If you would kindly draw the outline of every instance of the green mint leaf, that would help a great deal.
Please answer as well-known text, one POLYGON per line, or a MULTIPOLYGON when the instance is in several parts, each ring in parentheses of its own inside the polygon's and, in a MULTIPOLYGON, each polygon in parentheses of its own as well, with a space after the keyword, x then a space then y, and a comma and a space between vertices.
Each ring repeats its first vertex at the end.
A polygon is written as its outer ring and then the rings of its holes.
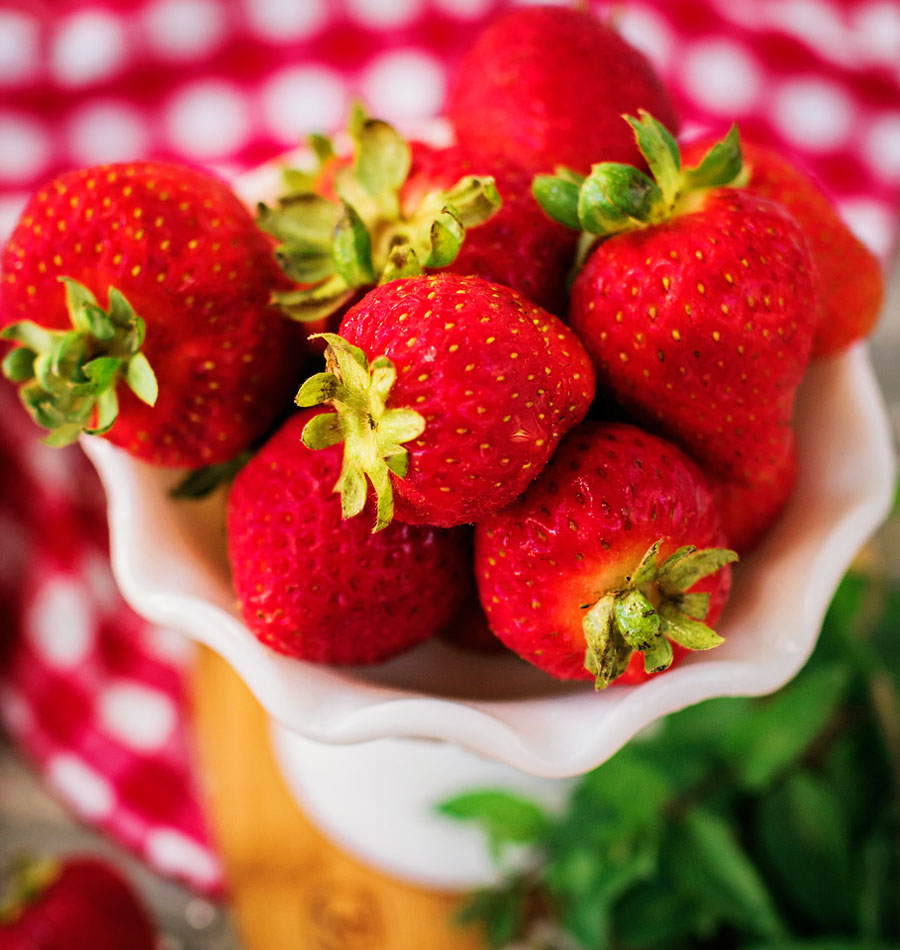
POLYGON ((549 825, 549 818, 542 808, 528 799, 503 790, 469 791, 446 800, 438 806, 438 813, 453 819, 478 823, 486 832, 493 852, 497 854, 504 845, 512 844, 519 845, 536 843, 543 836, 549 825))

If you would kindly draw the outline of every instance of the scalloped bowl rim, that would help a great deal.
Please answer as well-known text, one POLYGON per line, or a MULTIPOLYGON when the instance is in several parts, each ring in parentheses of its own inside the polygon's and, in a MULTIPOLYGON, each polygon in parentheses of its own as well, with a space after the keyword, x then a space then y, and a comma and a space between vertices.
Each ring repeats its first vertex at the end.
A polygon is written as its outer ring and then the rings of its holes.
MULTIPOLYGON (((793 498, 760 547, 735 567, 733 591, 719 628, 727 643, 708 654, 692 655, 676 668, 639 686, 615 687, 597 695, 588 684, 559 684, 511 656, 495 657, 462 652, 435 638, 380 668, 341 670, 284 657, 262 645, 242 623, 231 590, 224 550, 221 500, 201 503, 173 502, 166 492, 179 473, 144 465, 102 439, 84 437, 81 444, 99 473, 107 495, 113 572, 125 599, 146 620, 181 631, 221 654, 244 680, 270 715, 283 726, 312 740, 340 745, 390 737, 415 737, 448 741, 536 776, 559 777, 580 774, 600 764, 640 730, 667 713, 718 695, 761 695, 779 688, 797 673, 813 649, 830 599, 857 550, 885 518, 893 496, 894 462, 890 427, 865 344, 857 344, 841 355, 812 364, 799 391, 796 418, 799 475, 793 498)), ((235 185, 246 201, 271 191, 275 166, 269 165, 240 179, 235 185)), ((439 140, 443 128, 436 124, 427 137, 439 140)))

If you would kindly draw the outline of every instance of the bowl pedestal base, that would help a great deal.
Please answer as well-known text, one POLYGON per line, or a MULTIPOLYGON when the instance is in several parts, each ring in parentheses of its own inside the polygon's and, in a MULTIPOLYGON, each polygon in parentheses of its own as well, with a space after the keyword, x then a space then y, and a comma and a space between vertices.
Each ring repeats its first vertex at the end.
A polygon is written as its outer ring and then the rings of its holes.
POLYGON ((433 889, 456 890, 489 884, 498 878, 487 849, 485 836, 474 824, 443 817, 435 806, 452 796, 473 790, 500 789, 530 798, 550 810, 560 809, 574 780, 539 778, 482 757, 448 742, 410 738, 385 738, 357 744, 334 745, 315 742, 272 722, 274 751, 289 789, 309 817, 327 837, 364 863, 392 877, 433 889))

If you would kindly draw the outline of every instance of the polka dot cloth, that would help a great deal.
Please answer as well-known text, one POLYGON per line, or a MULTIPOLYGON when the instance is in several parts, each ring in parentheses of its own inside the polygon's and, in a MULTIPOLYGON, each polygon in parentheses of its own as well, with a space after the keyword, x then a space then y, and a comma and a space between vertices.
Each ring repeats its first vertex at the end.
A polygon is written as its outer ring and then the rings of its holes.
MULTIPOLYGON (((429 117, 441 109, 449 74, 476 30, 508 3, 493 0, 58 0, 53 4, 0 0, 0 241, 10 232, 30 192, 49 176, 75 166, 148 156, 203 163, 227 175, 246 169, 294 145, 306 132, 337 128, 354 96, 384 118, 405 121, 429 117)), ((99 485, 77 449, 53 451, 40 447, 7 387, 0 392, 0 719, 71 810, 142 854, 150 865, 209 894, 221 888, 221 870, 207 835, 193 779, 184 693, 189 647, 180 636, 148 626, 124 606, 109 576, 99 485)), ((596 7, 653 60, 681 109, 685 137, 723 129, 735 118, 745 133, 789 151, 819 177, 852 227, 883 257, 895 246, 900 195, 900 6, 891 0, 628 0, 596 7)))

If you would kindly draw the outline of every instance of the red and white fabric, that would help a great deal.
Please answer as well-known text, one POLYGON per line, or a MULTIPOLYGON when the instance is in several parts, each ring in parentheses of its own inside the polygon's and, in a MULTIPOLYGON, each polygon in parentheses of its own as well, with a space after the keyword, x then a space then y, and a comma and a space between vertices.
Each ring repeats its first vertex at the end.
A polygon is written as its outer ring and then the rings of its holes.
MULTIPOLYGON (((305 133, 338 127, 352 97, 362 98, 373 113, 398 122, 439 113, 452 69, 480 25, 510 4, 493 0, 0 0, 0 241, 7 235, 31 191, 48 176, 74 166, 151 156, 203 164, 232 175, 295 145, 305 133)), ((215 894, 223 881, 196 791, 184 678, 190 648, 176 635, 151 628, 128 610, 111 584, 97 481, 76 448, 57 452, 39 446, 6 386, 0 395, 0 709, 7 731, 73 811, 143 855, 152 867, 215 894)), ((736 118, 743 131, 793 153, 826 185, 851 227, 885 260, 896 244, 900 201, 900 2, 888 0, 627 0, 597 7, 652 59, 680 105, 685 135, 722 129, 736 118)))

